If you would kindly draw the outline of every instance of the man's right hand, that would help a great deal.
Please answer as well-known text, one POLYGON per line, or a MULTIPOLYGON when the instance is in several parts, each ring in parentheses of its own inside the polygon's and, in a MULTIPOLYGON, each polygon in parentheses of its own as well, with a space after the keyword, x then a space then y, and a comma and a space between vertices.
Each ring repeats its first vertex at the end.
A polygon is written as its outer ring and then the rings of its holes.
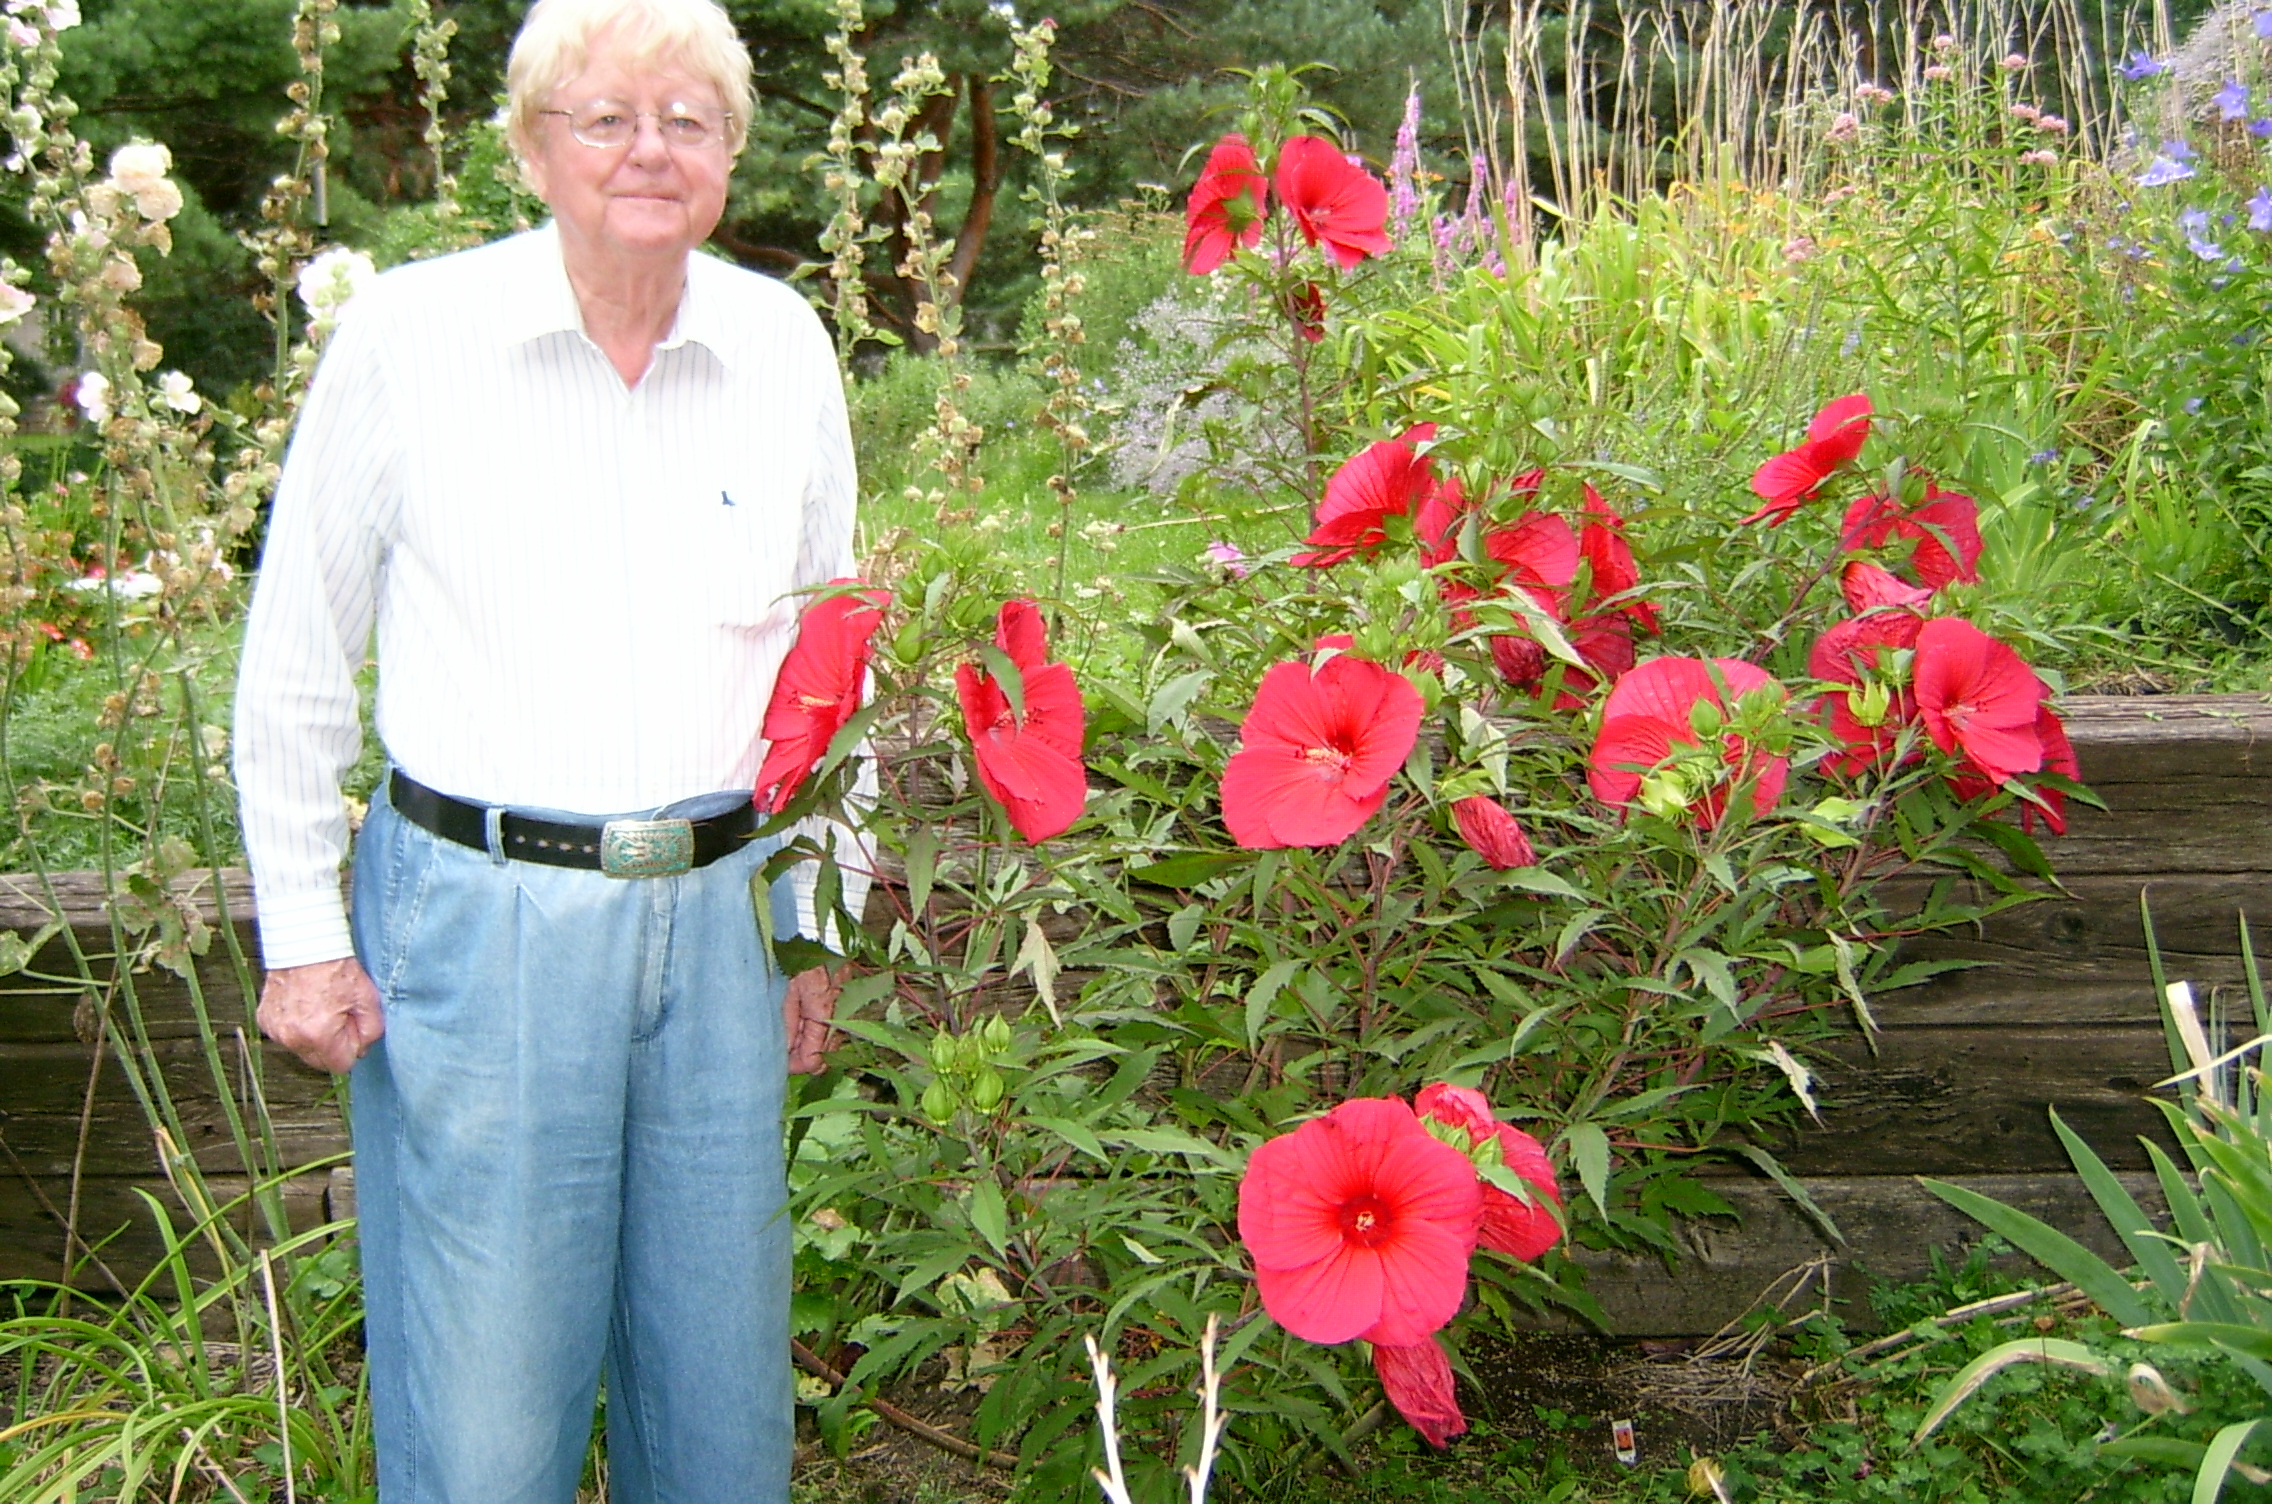
POLYGON ((262 1032, 312 1066, 331 1072, 346 1072, 384 1032, 383 1011, 378 991, 356 959, 350 957, 268 972, 256 1016, 262 1032))

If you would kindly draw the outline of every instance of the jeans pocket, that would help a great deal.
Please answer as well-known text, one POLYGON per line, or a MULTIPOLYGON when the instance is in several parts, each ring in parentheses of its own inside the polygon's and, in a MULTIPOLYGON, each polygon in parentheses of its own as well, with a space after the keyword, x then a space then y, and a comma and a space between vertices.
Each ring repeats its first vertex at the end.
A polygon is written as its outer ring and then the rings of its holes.
POLYGON ((408 940, 423 908, 433 871, 438 840, 397 813, 381 792, 372 805, 355 847, 352 872, 352 927, 358 958, 386 1003, 394 1001, 405 959, 411 950, 408 940))

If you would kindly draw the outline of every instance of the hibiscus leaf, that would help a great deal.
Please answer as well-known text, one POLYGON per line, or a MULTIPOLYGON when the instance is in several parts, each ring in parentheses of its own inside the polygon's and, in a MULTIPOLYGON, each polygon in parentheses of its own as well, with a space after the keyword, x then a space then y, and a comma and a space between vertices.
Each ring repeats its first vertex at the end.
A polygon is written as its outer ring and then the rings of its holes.
POLYGON ((1847 1246, 1847 1242, 1835 1221, 1815 1200, 1802 1184, 1786 1170, 1770 1152, 1757 1146, 1741 1145, 1741 1152, 1776 1184, 1811 1221, 1831 1240, 1841 1247, 1847 1246))
POLYGON ((862 707, 841 726, 831 740, 826 754, 812 775, 815 782, 833 770, 861 746, 882 708, 882 702, 878 701, 862 707))
POLYGON ((1161 887, 1183 889, 1194 888, 1226 869, 1249 859, 1246 853, 1220 852, 1189 852, 1166 857, 1159 861, 1129 869, 1126 876, 1136 881, 1161 887))
POLYGON ((1647 491, 1662 493, 1665 488, 1664 480, 1654 471, 1641 466, 1617 462, 1597 461, 1571 461, 1567 468, 1578 471, 1593 471, 1623 479, 1647 491))
POLYGON ((1590 896, 1558 874, 1539 867, 1523 867, 1509 870, 1495 875, 1498 884, 1505 887, 1543 895, 1567 898, 1579 902, 1586 902, 1590 896))
POLYGON ((1067 1118, 1041 1114, 1027 1114, 1025 1121, 1055 1134, 1070 1146, 1093 1157, 1100 1162, 1110 1164, 1109 1156, 1101 1141, 1089 1127, 1067 1118))
POLYGON ((1999 848, 2024 875, 2056 881, 2053 869, 2035 841, 2017 826, 1994 820, 1983 820, 1973 823, 1972 830, 1999 848))
POLYGON ((1298 959, 1278 961, 1264 971, 1252 984, 1245 999, 1245 1032, 1249 1048, 1258 1048, 1261 1041, 1262 1029, 1267 1020, 1271 1003, 1286 984, 1305 963, 1298 959))
POLYGON ((921 824, 909 835, 904 856, 904 865, 908 886, 910 912, 920 915, 927 910, 933 884, 939 847, 939 837, 929 824, 921 824))
POLYGON ((1039 918, 1028 915, 1024 938, 1012 964, 1011 971, 1027 970, 1054 1024, 1062 1028, 1063 1020, 1055 998, 1054 983, 1060 968, 1057 955, 1039 918))
POLYGON ((1609 910, 1597 907, 1582 910, 1565 923, 1558 938, 1554 957, 1556 965, 1565 960, 1603 918, 1608 918, 1609 910))
POLYGON ((1000 1186, 991 1177, 982 1176, 973 1183, 967 1211, 972 1225, 998 1254, 1005 1252, 1007 1243, 1007 1212, 1000 1186))
POLYGON ((987 675, 1001 691, 1016 721, 1022 724, 1025 719, 1025 689, 1023 671, 1009 655, 993 644, 981 644, 977 650, 980 661, 987 675))
POLYGON ((1215 677, 1211 669, 1202 668, 1180 675, 1164 684, 1152 696, 1145 713, 1148 735, 1157 736, 1163 727, 1173 722, 1178 723, 1186 710, 1215 677))
POLYGON ((1585 1189, 1605 1218, 1609 1216, 1610 1147, 1606 1133, 1599 1125, 1590 1122, 1571 1125, 1565 1132, 1564 1140, 1570 1151, 1573 1164, 1585 1189))

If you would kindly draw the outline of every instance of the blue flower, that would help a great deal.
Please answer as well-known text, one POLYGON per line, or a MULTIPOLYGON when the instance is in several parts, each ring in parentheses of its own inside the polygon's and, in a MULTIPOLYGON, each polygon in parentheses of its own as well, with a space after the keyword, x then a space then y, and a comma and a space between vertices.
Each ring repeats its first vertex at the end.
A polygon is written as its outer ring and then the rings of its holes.
POLYGON ((2272 40, 2272 10, 2258 11, 2253 18, 2256 35, 2262 39, 2272 40))
POLYGON ((2260 139, 2272 137, 2272 117, 2261 117, 2248 121, 2247 128, 2249 134, 2260 139))
POLYGON ((2057 464, 2060 458, 2060 451, 2056 448, 2048 448, 2030 455, 2027 463, 2032 465, 2047 466, 2057 464))
POLYGON ((2195 176, 2195 169, 2166 156, 2156 156, 2135 180, 2139 186, 2150 188, 2166 186, 2195 176))
POLYGON ((2165 138, 2161 144, 2161 153, 2175 161, 2183 163, 2190 163, 2196 159, 2196 152, 2184 138, 2171 139, 2165 138))
POLYGON ((2201 409, 2205 400, 2199 396, 2186 398, 2183 404, 2184 411, 2189 414, 2197 414, 2201 409))
POLYGON ((2141 49, 2133 53, 2129 61, 2119 66, 2119 71, 2126 80, 2135 82, 2164 72, 2165 65, 2141 49))
POLYGON ((2237 80, 2228 80, 2224 86, 2214 95, 2212 101, 2217 106, 2222 120, 2229 121, 2242 119, 2247 115, 2249 104, 2248 89, 2237 80))
POLYGON ((2248 225, 2251 230, 2261 232, 2272 232, 2272 188, 2260 187, 2246 203, 2249 214, 2248 225))

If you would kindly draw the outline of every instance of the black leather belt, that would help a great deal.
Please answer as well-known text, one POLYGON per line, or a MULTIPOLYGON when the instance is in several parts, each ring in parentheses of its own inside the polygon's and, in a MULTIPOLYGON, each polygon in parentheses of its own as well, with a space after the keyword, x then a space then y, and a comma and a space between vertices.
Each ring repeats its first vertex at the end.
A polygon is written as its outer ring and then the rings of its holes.
MULTIPOLYGON (((621 878, 668 876, 703 867, 742 848, 759 827, 754 806, 745 803, 722 814, 697 820, 679 818, 621 819, 590 823, 551 821, 505 811, 499 814, 499 836, 505 856, 547 865, 600 871, 621 878)), ((417 782, 398 769, 391 774, 390 797, 394 808, 406 818, 440 837, 485 852, 489 851, 489 807, 444 795, 417 782)))

